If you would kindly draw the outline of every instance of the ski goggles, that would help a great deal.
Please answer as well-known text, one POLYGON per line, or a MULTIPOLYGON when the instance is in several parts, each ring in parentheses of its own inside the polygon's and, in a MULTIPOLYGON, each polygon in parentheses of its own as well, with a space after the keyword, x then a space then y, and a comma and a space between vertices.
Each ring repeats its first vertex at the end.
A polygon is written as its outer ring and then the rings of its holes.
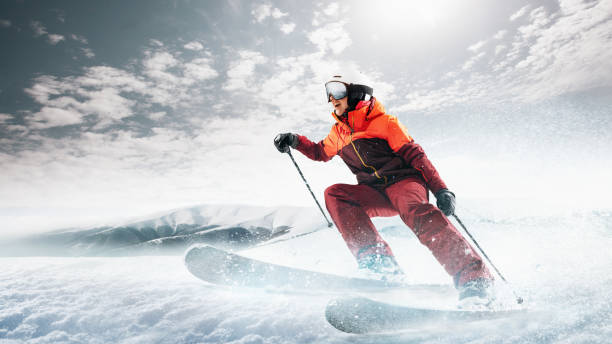
POLYGON ((347 97, 348 93, 348 90, 347 85, 342 82, 338 81, 330 81, 325 84, 325 85, 327 97, 328 102, 330 102, 330 96, 337 100, 347 97))

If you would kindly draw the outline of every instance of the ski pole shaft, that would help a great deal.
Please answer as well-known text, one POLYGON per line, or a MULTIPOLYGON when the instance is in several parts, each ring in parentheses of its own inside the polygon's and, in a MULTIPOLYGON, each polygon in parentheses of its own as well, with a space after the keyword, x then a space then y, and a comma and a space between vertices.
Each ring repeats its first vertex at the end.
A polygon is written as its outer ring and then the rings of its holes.
MULTIPOLYGON (((476 240, 467 229, 466 227, 456 214, 451 215, 453 216, 463 229, 465 233, 469 236, 472 241, 496 272, 505 283, 509 284, 509 283, 493 263, 488 256, 480 246, 476 240)), ((513 293, 516 298, 517 303, 521 304, 523 301, 522 297, 518 296, 514 290, 513 289, 513 293)))
POLYGON ((457 216, 457 215, 453 214, 453 216, 461 226, 465 232, 470 238, 489 263, 494 269, 501 278, 503 281, 507 283, 507 281, 501 273, 497 268, 492 262, 487 255, 483 250, 475 239, 467 229, 463 223, 457 216))
POLYGON ((318 207, 325 219, 327 223, 328 227, 332 227, 333 225, 328 219, 323 210, 312 190, 310 186, 306 180, 302 172, 294 158, 290 150, 287 152, 296 168, 304 182, 309 191, 312 196, 318 207))
POLYGON ((325 228, 326 227, 321 227, 311 231, 303 233, 297 234, 293 236, 285 238, 272 241, 267 241, 256 246, 258 247, 266 246, 270 245, 275 244, 282 242, 291 240, 308 235, 315 233, 325 228))

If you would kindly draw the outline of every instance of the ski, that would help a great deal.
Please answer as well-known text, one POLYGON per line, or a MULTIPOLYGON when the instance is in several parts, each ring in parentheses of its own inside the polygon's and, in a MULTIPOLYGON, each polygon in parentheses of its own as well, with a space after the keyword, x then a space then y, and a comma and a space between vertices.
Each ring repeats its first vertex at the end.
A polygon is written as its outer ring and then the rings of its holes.
POLYGON ((394 288, 417 290, 425 289, 433 291, 447 292, 448 286, 424 285, 410 285, 401 283, 371 279, 347 277, 295 268, 274 264, 253 259, 207 245, 191 247, 185 255, 185 263, 188 270, 195 276, 209 283, 232 286, 263 288, 294 289, 299 290, 344 291, 379 291, 394 288))
POLYGON ((507 317, 524 312, 524 310, 506 310, 502 311, 486 310, 462 310, 432 309, 395 305, 378 301, 363 297, 348 297, 330 300, 325 311, 326 320, 337 329, 344 332, 361 334, 366 333, 408 330, 412 328, 421 328, 428 324, 439 326, 453 322, 465 322, 483 320, 488 320, 507 317))

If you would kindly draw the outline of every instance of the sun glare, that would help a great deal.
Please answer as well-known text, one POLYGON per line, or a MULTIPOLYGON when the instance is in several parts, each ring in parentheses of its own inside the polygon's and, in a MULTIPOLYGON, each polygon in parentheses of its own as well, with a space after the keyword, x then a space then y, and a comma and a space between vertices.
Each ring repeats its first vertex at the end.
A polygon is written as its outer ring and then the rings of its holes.
POLYGON ((424 30, 439 29, 444 25, 449 13, 454 6, 453 1, 447 0, 415 1, 387 0, 377 2, 367 6, 367 11, 376 18, 377 28, 377 34, 387 33, 397 31, 419 31, 424 30))

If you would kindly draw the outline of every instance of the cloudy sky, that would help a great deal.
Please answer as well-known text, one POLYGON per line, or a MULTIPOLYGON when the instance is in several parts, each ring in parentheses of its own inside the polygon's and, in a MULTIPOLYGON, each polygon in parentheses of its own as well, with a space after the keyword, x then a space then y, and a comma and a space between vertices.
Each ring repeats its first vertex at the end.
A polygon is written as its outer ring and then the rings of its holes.
MULTIPOLYGON (((289 159, 275 150, 271 141, 278 132, 293 131, 318 141, 326 135, 332 122, 322 83, 337 71, 362 73, 389 112, 399 117, 416 140, 423 145, 451 188, 465 197, 537 196, 602 201, 602 194, 612 193, 608 180, 612 102, 612 1, 482 1, 470 0, 305 2, 301 1, 28 1, 1 1, 0 7, 0 198, 1 234, 146 213, 200 203, 286 204, 311 206, 312 201, 289 159)), ((354 178, 338 158, 325 165, 295 155, 318 196, 333 182, 354 182, 354 178)))

